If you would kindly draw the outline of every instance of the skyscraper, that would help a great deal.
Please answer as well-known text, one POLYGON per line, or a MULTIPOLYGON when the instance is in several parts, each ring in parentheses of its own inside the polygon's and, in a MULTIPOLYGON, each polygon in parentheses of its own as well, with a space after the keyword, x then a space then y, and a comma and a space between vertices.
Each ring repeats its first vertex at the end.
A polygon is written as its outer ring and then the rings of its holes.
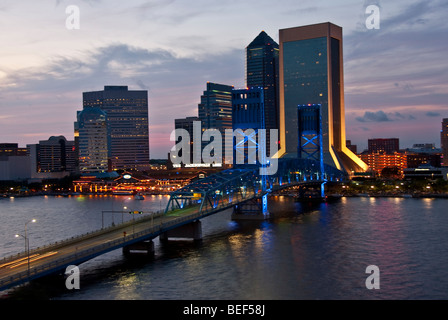
POLYGON ((314 25, 284 29, 280 30, 279 35, 280 42, 279 69, 280 123, 280 155, 286 157, 297 157, 298 143, 298 105, 321 105, 321 110, 323 145, 322 144, 324 163, 347 172, 367 170, 367 165, 362 161, 346 147, 345 127, 343 64, 342 39, 342 28, 330 23, 322 23, 314 25))
MULTIPOLYGON (((193 136, 194 132, 193 128, 194 126, 194 122, 200 122, 200 119, 197 117, 185 117, 187 118, 175 119, 175 129, 183 129, 187 131, 190 137, 189 146, 190 144, 190 155, 189 164, 193 164, 193 156, 194 152, 198 152, 198 154, 200 154, 202 150, 201 149, 201 144, 194 144, 193 141, 193 136)), ((180 138, 177 142, 175 143, 179 143, 180 138)))
POLYGON ((246 85, 248 88, 257 87, 262 87, 264 91, 265 129, 267 129, 269 134, 269 129, 279 129, 278 104, 278 68, 279 46, 264 30, 246 47, 246 85))
POLYGON ((448 118, 444 118, 442 122, 441 139, 441 144, 443 155, 443 164, 444 166, 448 166, 448 118))
MULTIPOLYGON (((208 82, 207 81, 207 86, 201 97, 201 101, 198 105, 198 117, 201 121, 202 131, 209 129, 216 129, 222 134, 222 160, 224 163, 225 155, 225 129, 232 129, 232 92, 233 86, 208 82)), ((202 142, 202 146, 201 150, 209 143, 207 142, 202 142)))
POLYGON ((201 101, 198 107, 198 116, 201 121, 202 129, 218 129, 223 135, 225 129, 232 129, 232 92, 233 86, 207 82, 207 86, 201 97, 201 101))
POLYGON ((148 109, 148 92, 144 90, 133 91, 129 90, 127 86, 105 86, 103 91, 87 92, 83 92, 83 108, 97 107, 107 114, 107 124, 109 139, 108 153, 109 155, 110 169, 115 170, 119 169, 132 170, 144 170, 149 169, 149 132, 148 109))
POLYGON ((108 163, 109 156, 108 147, 108 137, 107 118, 106 113, 97 107, 87 107, 77 115, 77 122, 74 127, 77 131, 75 134, 76 143, 78 150, 79 168, 80 174, 91 173, 100 173, 108 171, 109 168, 108 163))

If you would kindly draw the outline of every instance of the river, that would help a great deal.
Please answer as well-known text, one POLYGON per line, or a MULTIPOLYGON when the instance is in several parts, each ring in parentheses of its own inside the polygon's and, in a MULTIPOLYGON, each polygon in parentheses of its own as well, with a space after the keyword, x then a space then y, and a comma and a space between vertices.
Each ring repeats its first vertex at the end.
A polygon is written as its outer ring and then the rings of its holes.
MULTIPOLYGON (((369 197, 345 197, 335 202, 313 204, 296 202, 289 197, 271 197, 269 201, 270 219, 263 221, 232 221, 230 210, 202 219, 203 239, 200 243, 179 241, 162 244, 155 238, 155 255, 152 260, 139 256, 126 258, 119 249, 80 265, 81 289, 70 291, 64 287, 64 278, 43 283, 48 286, 48 298, 60 300, 196 300, 255 299, 259 300, 346 299, 400 299, 448 299, 448 199, 377 198, 369 197), (370 275, 365 269, 372 265, 378 267, 378 289, 367 289, 366 280, 370 275)), ((23 234, 27 222, 27 233, 32 248, 95 230, 108 225, 132 219, 128 211, 137 210, 145 213, 164 209, 169 199, 167 196, 148 196, 140 201, 124 196, 74 196, 66 197, 39 196, 0 199, 1 243, 0 258, 25 250, 23 238, 13 237, 17 233, 23 234)))

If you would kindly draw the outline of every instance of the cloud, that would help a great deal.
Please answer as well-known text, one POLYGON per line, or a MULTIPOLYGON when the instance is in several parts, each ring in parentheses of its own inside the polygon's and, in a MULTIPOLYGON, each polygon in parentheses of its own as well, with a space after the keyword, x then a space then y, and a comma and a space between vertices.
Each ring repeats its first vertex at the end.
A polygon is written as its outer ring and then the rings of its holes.
POLYGON ((36 140, 49 139, 41 135, 48 130, 55 130, 51 135, 63 135, 68 139, 73 139, 73 123, 76 117, 76 111, 82 109, 82 92, 100 90, 106 85, 128 85, 130 90, 148 90, 149 100, 150 132, 151 154, 165 157, 167 148, 172 144, 169 139, 171 131, 174 127, 174 119, 197 115, 197 108, 202 93, 205 89, 207 81, 238 86, 243 86, 244 72, 244 55, 236 49, 232 54, 211 55, 202 59, 179 57, 166 50, 137 47, 121 43, 115 43, 81 54, 81 58, 53 57, 47 65, 37 68, 29 68, 8 74, 0 80, 0 93, 3 97, 2 102, 2 112, 15 115, 21 118, 22 125, 33 129, 25 135, 7 136, 13 130, 13 126, 4 125, 0 126, 0 133, 4 138, 13 141, 19 137, 30 138, 35 134, 36 140), (2 90, 2 85, 16 83, 16 86, 2 90))
POLYGON ((383 122, 394 121, 390 119, 387 114, 382 111, 372 112, 366 111, 368 112, 365 112, 364 116, 360 117, 356 117, 356 120, 360 122, 383 122))
POLYGON ((387 122, 405 120, 414 120, 417 118, 411 114, 407 115, 399 112, 395 112, 385 113, 385 112, 381 110, 376 112, 366 111, 362 117, 356 117, 355 119, 359 122, 365 123, 366 122, 387 122))
POLYGON ((441 114, 437 112, 429 111, 425 114, 425 115, 429 117, 441 117, 441 114))

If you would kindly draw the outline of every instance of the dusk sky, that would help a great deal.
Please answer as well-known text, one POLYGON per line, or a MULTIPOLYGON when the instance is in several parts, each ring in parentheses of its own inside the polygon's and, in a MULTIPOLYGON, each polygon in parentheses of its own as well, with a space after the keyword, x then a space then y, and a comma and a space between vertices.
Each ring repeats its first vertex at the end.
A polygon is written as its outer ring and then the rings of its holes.
POLYGON ((76 119, 76 111, 82 109, 82 92, 102 90, 105 85, 128 85, 130 90, 148 89, 149 101, 151 159, 166 158, 173 143, 168 139, 174 127, 174 119, 197 115, 197 106, 207 81, 244 87, 245 48, 263 29, 277 42, 279 29, 325 22, 331 22, 342 27, 344 34, 344 63, 347 136, 361 150, 366 148, 368 138, 400 138, 400 148, 411 147, 413 143, 434 143, 440 148, 441 119, 448 118, 448 33, 446 20, 448 5, 446 0, 417 1, 411 0, 299 0, 257 1, 171 0, 129 1, 107 0, 40 0, 1 0, 0 6, 0 143, 18 143, 22 147, 56 135, 63 135, 69 140, 73 140, 73 123, 76 119), (66 7, 74 4, 80 9, 80 29, 70 30, 66 28, 66 7), (368 16, 365 11, 368 4, 380 7, 380 29, 367 29, 365 22, 368 16))

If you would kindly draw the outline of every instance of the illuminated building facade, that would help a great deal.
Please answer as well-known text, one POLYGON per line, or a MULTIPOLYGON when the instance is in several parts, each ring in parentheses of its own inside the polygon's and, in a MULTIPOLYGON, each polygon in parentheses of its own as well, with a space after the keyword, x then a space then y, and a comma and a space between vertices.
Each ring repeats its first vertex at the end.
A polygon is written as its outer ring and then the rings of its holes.
MULTIPOLYGON (((224 163, 225 153, 225 129, 232 129, 232 94, 233 86, 208 82, 207 81, 207 86, 201 97, 201 101, 198 105, 198 117, 201 121, 202 131, 209 129, 215 129, 219 130, 223 138, 222 141, 222 157, 224 163)), ((203 142, 201 149, 203 149, 209 142, 203 142)))
POLYGON ((383 169, 388 168, 397 168, 402 175, 403 170, 407 168, 407 155, 403 153, 396 152, 392 154, 380 153, 364 153, 360 155, 362 161, 368 165, 370 170, 374 171, 377 175, 381 176, 383 169))
POLYGON ((78 113, 78 120, 75 126, 78 135, 77 139, 78 151, 79 170, 81 174, 92 173, 100 173, 108 171, 108 161, 109 157, 108 148, 108 137, 107 118, 106 113, 97 107, 86 107, 83 111, 78 113))
MULTIPOLYGON (((234 164, 237 163, 237 155, 240 154, 245 163, 256 163, 258 151, 258 145, 260 141, 260 137, 257 130, 266 128, 266 115, 265 110, 266 106, 264 104, 265 100, 263 87, 252 87, 254 88, 242 89, 234 89, 232 92, 232 124, 233 130, 240 129, 244 132, 249 129, 253 129, 253 133, 247 132, 243 140, 237 142, 237 137, 233 137, 234 142, 233 143, 234 148, 233 153, 234 164)), ((266 135, 264 143, 266 148, 269 150, 267 142, 270 138, 266 135)))
POLYGON ((97 107, 107 114, 107 126, 109 138, 109 144, 108 149, 110 166, 111 170, 123 169, 132 170, 144 170, 149 169, 149 162, 150 158, 149 149, 149 130, 148 107, 148 92, 145 90, 128 90, 128 86, 105 86, 103 91, 83 92, 83 108, 97 107))
POLYGON ((198 116, 201 122, 202 130, 209 129, 218 129, 223 135, 225 129, 232 129, 232 94, 233 86, 226 85, 208 82, 206 89, 201 97, 201 101, 198 107, 198 116))
POLYGON ((323 146, 323 158, 325 163, 348 173, 355 172, 361 172, 367 170, 367 165, 346 147, 345 126, 343 64, 342 39, 342 28, 330 23, 324 23, 313 25, 284 29, 280 29, 279 36, 280 41, 279 68, 280 129, 280 145, 279 156, 288 157, 298 157, 298 105, 321 105, 323 146))

